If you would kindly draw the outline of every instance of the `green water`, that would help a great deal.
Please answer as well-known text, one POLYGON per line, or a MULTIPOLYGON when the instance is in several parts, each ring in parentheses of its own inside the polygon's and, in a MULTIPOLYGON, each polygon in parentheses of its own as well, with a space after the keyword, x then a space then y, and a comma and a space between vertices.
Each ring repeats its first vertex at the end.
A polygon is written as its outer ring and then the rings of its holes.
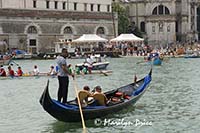
MULTIPOLYGON (((110 125, 106 124, 96 125, 94 120, 86 121, 86 125, 89 132, 95 133, 106 132, 125 133, 129 132, 154 133, 169 132, 167 133, 175 132, 196 133, 200 131, 200 101, 200 73, 199 69, 200 63, 200 59, 180 59, 171 59, 163 63, 162 66, 153 67, 153 78, 148 90, 134 106, 130 106, 128 109, 116 114, 115 112, 107 117, 100 119, 103 122, 110 119, 114 121, 123 120, 123 122, 131 122, 132 124, 126 126, 120 125, 110 125), (149 122, 152 124, 150 125, 137 126, 135 122, 138 121, 149 122)), ((57 121, 46 112, 43 109, 39 103, 39 99, 42 93, 48 79, 47 77, 42 77, 38 78, 32 77, 23 77, 25 78, 5 79, 0 79, 0 132, 10 132, 8 133, 16 132, 23 133, 32 132, 36 133, 37 132, 66 132, 77 133, 82 132, 82 127, 81 123, 65 123, 57 121)), ((142 78, 149 72, 150 66, 145 64, 136 64, 143 59, 137 58, 133 58, 106 59, 110 62, 108 69, 113 70, 113 74, 108 76, 100 75, 90 75, 77 77, 78 85, 81 89, 84 85, 88 85, 92 88, 97 85, 101 85, 104 91, 113 89, 129 83, 133 81, 134 74, 137 74, 138 79, 142 78)), ((21 60, 17 61, 25 72, 33 70, 33 65, 37 64, 41 72, 47 72, 51 64, 55 64, 54 60, 21 60)), ((49 78, 50 82, 50 91, 51 97, 56 98, 58 82, 57 78, 49 78)), ((69 94, 68 95, 69 99, 73 99, 75 96, 74 88, 70 78, 69 94)), ((83 62, 81 60, 69 60, 69 63, 74 64, 83 62)), ((16 70, 16 66, 12 67, 16 70)))

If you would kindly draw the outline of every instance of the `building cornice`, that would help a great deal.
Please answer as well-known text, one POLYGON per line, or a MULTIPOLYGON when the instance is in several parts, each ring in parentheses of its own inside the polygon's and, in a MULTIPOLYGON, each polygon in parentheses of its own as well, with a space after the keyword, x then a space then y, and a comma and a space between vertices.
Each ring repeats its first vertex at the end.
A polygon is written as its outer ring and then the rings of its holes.
POLYGON ((39 18, 37 19, 44 18, 48 18, 65 19, 69 19, 69 18, 73 20, 76 19, 100 19, 111 20, 112 18, 112 13, 110 12, 87 12, 69 11, 63 11, 45 10, 35 10, 17 9, 0 9, 0 18, 1 16, 8 17, 24 17, 39 18))

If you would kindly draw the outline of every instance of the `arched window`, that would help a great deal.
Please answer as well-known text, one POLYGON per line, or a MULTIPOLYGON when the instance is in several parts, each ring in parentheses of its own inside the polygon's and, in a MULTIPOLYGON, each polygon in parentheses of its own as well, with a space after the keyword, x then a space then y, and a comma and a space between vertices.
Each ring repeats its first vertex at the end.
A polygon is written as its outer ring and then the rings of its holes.
POLYGON ((157 15, 159 13, 157 12, 158 8, 156 7, 155 7, 152 13, 153 15, 157 15))
POLYGON ((27 33, 32 34, 37 34, 37 28, 34 26, 30 26, 27 31, 27 33))
POLYGON ((158 8, 158 13, 159 15, 163 15, 164 13, 163 7, 165 7, 163 5, 159 5, 158 8))
POLYGON ((105 34, 105 32, 104 27, 99 27, 97 30, 97 34, 105 34))
POLYGON ((166 6, 165 9, 165 14, 170 14, 169 10, 166 6))
POLYGON ((155 7, 152 12, 152 15, 166 15, 170 14, 170 11, 169 10, 166 6, 160 5, 156 7, 155 7))
POLYGON ((145 32, 145 22, 141 22, 140 24, 140 28, 142 32, 145 32))
POLYGON ((72 29, 71 27, 65 27, 64 32, 64 34, 73 34, 72 29))

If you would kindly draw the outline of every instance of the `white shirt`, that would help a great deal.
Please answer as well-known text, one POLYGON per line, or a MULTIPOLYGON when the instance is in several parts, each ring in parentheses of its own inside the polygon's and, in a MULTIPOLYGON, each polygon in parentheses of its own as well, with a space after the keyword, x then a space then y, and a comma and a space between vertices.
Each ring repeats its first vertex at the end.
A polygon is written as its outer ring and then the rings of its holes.
POLYGON ((67 68, 67 62, 65 58, 61 56, 58 56, 56 60, 58 67, 59 70, 58 73, 59 76, 64 77, 68 76, 68 74, 62 69, 62 65, 66 65, 66 70, 67 68))
POLYGON ((33 73, 34 71, 34 75, 38 75, 39 73, 39 69, 38 68, 34 68, 33 73))

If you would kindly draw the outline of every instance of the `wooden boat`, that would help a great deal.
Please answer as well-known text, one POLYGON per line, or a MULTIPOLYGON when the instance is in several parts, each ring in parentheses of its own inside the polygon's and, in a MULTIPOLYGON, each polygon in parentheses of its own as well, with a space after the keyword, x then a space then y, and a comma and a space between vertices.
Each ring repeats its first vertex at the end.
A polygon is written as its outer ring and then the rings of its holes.
MULTIPOLYGON (((83 112, 84 119, 87 120, 91 119, 100 118, 109 114, 113 114, 113 112, 117 112, 128 107, 132 104, 135 104, 144 93, 146 90, 151 81, 151 75, 152 71, 150 71, 150 73, 142 79, 134 83, 132 83, 116 89, 114 89, 105 93, 108 99, 114 96, 117 92, 121 92, 122 93, 126 96, 128 96, 128 98, 121 99, 119 102, 115 102, 110 105, 102 106, 90 106, 84 107, 82 108, 83 112)), ((40 103, 44 109, 46 111, 57 120, 65 122, 79 122, 81 119, 79 109, 79 107, 75 101, 76 100, 69 101, 68 103, 64 104, 61 103, 56 100, 51 98, 49 94, 49 80, 47 84, 47 85, 40 99, 40 103)))
MULTIPOLYGON (((112 70, 94 70, 92 71, 90 72, 92 73, 82 74, 76 74, 76 76, 90 75, 97 74, 103 74, 104 75, 113 73, 112 72, 112 70)), ((57 77, 57 75, 50 75, 47 73, 40 73, 37 75, 33 75, 33 73, 29 72, 30 73, 26 73, 21 76, 24 77, 31 77, 40 76, 38 77, 42 76, 57 77)))
MULTIPOLYGON (((20 78, 33 77, 37 78, 42 77, 49 77, 54 78, 58 76, 56 75, 50 75, 47 73, 39 73, 38 75, 34 75, 32 72, 28 72, 26 73, 25 73, 21 76, 17 76, 17 75, 12 77, 10 76, 5 76, 7 77, 1 76, 0 75, 0 80, 11 79, 20 78)), ((80 74, 76 75, 77 77, 89 75, 98 75, 99 74, 107 76, 110 74, 112 74, 112 71, 110 70, 103 70, 101 71, 97 70, 93 70, 91 74, 87 73, 88 74, 80 74)))
POLYGON ((47 73, 39 73, 38 75, 34 75, 30 73, 25 73, 21 76, 16 75, 14 76, 0 76, 0 80, 13 79, 21 79, 31 77, 39 78, 42 77, 49 77, 54 78, 58 76, 54 75, 47 75, 47 73))

